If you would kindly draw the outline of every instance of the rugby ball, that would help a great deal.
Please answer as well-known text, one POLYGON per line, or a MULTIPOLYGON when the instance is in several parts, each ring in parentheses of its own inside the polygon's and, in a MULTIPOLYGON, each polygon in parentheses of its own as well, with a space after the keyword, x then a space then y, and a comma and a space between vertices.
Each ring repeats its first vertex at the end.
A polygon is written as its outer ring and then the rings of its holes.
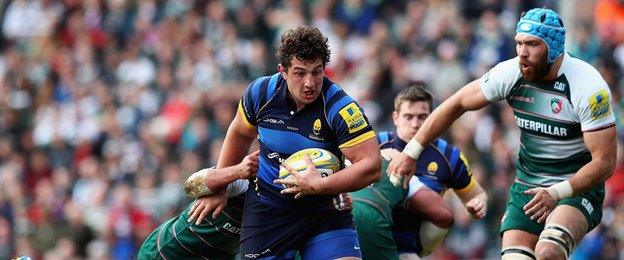
MULTIPOLYGON (((326 177, 340 170, 341 166, 340 161, 337 156, 330 152, 326 150, 318 148, 308 148, 296 152, 287 158, 284 162, 299 172, 304 172, 307 168, 304 155, 308 155, 311 159, 317 170, 321 175, 321 177, 326 177)), ((289 171, 280 165, 279 177, 280 179, 293 178, 289 171)))

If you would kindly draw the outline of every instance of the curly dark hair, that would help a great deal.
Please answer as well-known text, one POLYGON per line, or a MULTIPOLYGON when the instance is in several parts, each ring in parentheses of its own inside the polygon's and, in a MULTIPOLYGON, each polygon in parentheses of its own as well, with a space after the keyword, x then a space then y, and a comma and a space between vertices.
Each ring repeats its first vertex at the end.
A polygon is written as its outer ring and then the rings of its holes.
POLYGON ((322 34, 318 28, 310 26, 303 25, 284 33, 281 38, 281 42, 276 55, 279 62, 287 71, 290 66, 292 57, 295 57, 303 61, 313 61, 321 59, 324 67, 329 62, 330 54, 330 50, 328 44, 328 39, 322 34))

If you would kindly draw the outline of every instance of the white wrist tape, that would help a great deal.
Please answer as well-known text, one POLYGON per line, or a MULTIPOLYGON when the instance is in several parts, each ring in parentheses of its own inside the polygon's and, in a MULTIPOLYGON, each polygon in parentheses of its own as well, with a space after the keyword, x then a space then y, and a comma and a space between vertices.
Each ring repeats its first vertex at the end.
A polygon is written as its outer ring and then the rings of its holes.
POLYGON ((416 160, 424 149, 424 148, 419 142, 412 138, 408 143, 402 152, 406 154, 412 158, 412 159, 416 160))
POLYGON ((556 200, 560 200, 568 198, 572 196, 573 192, 572 186, 568 180, 566 180, 558 183, 547 188, 549 192, 549 194, 553 195, 553 194, 557 197, 556 200))
POLYGON ((194 173, 187 179, 185 183, 185 187, 184 187, 186 195, 192 198, 196 198, 201 196, 208 195, 214 193, 206 186, 205 181, 206 176, 210 171, 214 171, 214 168, 207 168, 194 173))
POLYGON ((389 181, 396 187, 398 187, 402 185, 402 181, 404 177, 404 176, 392 174, 389 177, 389 181))

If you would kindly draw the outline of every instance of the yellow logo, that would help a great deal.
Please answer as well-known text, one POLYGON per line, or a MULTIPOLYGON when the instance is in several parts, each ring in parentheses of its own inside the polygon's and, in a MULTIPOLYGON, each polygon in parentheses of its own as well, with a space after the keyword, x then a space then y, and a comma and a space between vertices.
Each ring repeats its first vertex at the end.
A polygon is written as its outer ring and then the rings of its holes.
POLYGON ((321 125, 322 127, 320 119, 316 119, 313 124, 313 132, 315 135, 319 135, 319 133, 320 135, 321 125))
POLYGON ((431 162, 427 167, 427 169, 428 173, 433 175, 434 174, 437 172, 438 168, 438 164, 435 162, 431 162))
POLYGON ((592 119, 598 119, 609 115, 611 112, 609 95, 605 89, 602 89, 591 96, 588 101, 589 102, 592 119))
POLYGON ((352 102, 346 106, 339 111, 340 116, 344 119, 348 127, 348 133, 354 133, 368 126, 368 124, 365 119, 364 116, 355 102, 352 102))

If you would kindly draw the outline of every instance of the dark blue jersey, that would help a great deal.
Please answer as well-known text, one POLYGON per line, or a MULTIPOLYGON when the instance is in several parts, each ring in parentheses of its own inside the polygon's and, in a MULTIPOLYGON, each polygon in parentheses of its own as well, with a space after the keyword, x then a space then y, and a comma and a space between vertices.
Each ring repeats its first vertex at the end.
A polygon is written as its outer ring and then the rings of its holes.
MULTIPOLYGON (((428 146, 422 152, 416 163, 415 175, 429 188, 441 194, 448 188, 459 190, 465 188, 470 184, 472 175, 467 161, 459 149, 442 139, 437 139, 428 146)), ((392 148, 402 151, 406 147, 406 142, 397 137, 394 132, 380 132, 378 135, 381 149, 392 148)))
POLYGON ((334 208, 329 196, 307 196, 295 201, 292 195, 283 195, 279 193, 284 187, 280 184, 274 184, 273 180, 277 178, 281 161, 298 151, 307 148, 323 148, 343 159, 340 149, 354 146, 376 136, 361 107, 336 84, 326 77, 323 79, 321 94, 317 100, 297 111, 295 103, 289 95, 286 81, 278 73, 271 76, 258 78, 249 85, 244 93, 239 106, 239 112, 245 124, 249 127, 257 129, 260 148, 259 167, 257 177, 251 188, 255 190, 261 202, 276 207, 295 207, 302 206, 306 209, 321 208, 334 208))
MULTIPOLYGON (((471 190, 476 184, 471 172, 467 161, 459 149, 442 139, 436 139, 423 150, 416 163, 415 176, 430 189, 442 195, 449 188, 462 192, 471 190)), ((396 207, 393 211, 393 222, 394 239, 399 253, 408 252, 413 252, 418 253, 421 249, 418 235, 420 227, 420 219, 416 218, 403 207, 396 207)), ((394 132, 380 132, 378 135, 381 149, 392 148, 402 151, 406 147, 406 142, 397 137, 394 132)))

